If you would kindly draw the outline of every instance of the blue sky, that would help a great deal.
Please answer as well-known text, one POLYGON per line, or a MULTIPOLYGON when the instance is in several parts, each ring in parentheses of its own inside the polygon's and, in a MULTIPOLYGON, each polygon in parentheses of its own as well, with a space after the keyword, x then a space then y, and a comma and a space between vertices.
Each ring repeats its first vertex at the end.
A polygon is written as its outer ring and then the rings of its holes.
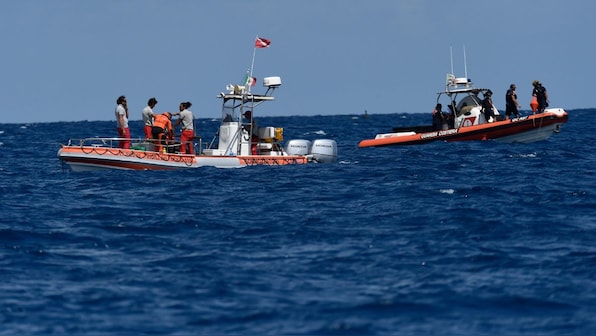
POLYGON ((575 0, 426 1, 422 0, 376 0, 366 1, 320 0, 283 1, 275 0, 84 0, 25 0, 2 2, 0 14, 2 99, 2 123, 16 123, 93 120, 113 120, 116 97, 123 94, 128 97, 131 119, 139 119, 148 98, 154 96, 159 100, 156 111, 175 111, 180 102, 190 100, 196 117, 220 117, 220 100, 215 98, 229 83, 239 83, 251 64, 255 36, 259 35, 272 41, 270 48, 256 50, 254 74, 259 80, 254 92, 261 92, 262 77, 279 75, 283 82, 273 103, 263 105, 257 116, 359 114, 366 110, 369 114, 402 112, 431 113, 438 92, 444 88, 445 76, 451 70, 450 47, 456 76, 464 76, 463 49, 465 45, 468 76, 479 86, 493 89, 496 107, 504 108, 504 94, 510 83, 517 83, 520 103, 528 110, 532 80, 539 79, 548 90, 552 107, 571 109, 596 107, 592 96, 587 90, 596 74, 594 64, 596 23, 596 2, 575 0))

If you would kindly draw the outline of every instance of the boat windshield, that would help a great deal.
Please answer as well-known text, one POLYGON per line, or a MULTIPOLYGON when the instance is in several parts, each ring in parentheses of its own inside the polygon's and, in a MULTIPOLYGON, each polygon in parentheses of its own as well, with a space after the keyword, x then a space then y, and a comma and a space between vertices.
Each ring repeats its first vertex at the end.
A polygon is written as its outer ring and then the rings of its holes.
POLYGON ((457 105, 457 109, 458 111, 462 109, 463 107, 468 106, 477 106, 481 105, 481 100, 477 95, 473 94, 469 94, 459 101, 457 105))

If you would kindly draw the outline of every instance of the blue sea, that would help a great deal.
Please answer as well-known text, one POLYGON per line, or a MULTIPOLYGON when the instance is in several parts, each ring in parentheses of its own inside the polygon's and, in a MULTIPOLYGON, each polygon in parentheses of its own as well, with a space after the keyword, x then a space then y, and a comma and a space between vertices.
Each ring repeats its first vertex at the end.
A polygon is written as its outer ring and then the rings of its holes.
MULTIPOLYGON (((596 198, 594 109, 570 110, 569 122, 547 141, 528 144, 506 144, 490 141, 450 143, 437 142, 419 146, 358 149, 357 142, 398 126, 430 123, 430 114, 391 114, 267 117, 257 118, 260 126, 283 126, 285 139, 334 139, 338 142, 339 160, 336 164, 169 171, 113 171, 74 173, 62 166, 55 153, 69 138, 116 136, 114 122, 99 121, 17 124, 0 124, 0 336, 20 335, 596 335, 596 198)), ((210 141, 218 127, 218 120, 198 119, 198 134, 210 141)), ((141 121, 131 122, 133 137, 142 135, 141 121)))

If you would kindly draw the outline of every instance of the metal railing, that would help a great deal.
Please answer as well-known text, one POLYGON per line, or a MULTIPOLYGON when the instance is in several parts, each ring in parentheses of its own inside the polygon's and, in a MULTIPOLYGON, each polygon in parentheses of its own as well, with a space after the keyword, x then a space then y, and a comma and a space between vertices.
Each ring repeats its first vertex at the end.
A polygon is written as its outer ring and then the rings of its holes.
POLYGON ((175 139, 169 140, 148 139, 140 138, 99 137, 98 137, 93 137, 91 138, 69 139, 66 146, 94 147, 113 148, 118 148, 120 142, 125 141, 130 142, 130 150, 156 151, 156 147, 165 148, 166 153, 178 153, 181 145, 186 144, 191 144, 195 150, 195 154, 202 154, 204 148, 202 140, 200 137, 195 137, 194 141, 187 141, 181 142, 175 139))

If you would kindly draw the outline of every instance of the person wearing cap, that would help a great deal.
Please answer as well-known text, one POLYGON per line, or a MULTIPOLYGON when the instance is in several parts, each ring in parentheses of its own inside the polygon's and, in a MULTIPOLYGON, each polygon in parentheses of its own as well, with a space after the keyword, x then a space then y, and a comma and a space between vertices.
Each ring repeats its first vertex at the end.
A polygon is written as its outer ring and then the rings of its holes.
POLYGON ((172 114, 169 112, 165 112, 155 116, 153 123, 152 130, 152 139, 154 139, 155 145, 155 150, 161 153, 162 149, 162 145, 165 145, 165 141, 164 136, 169 139, 173 139, 173 130, 171 120, 172 114))
POLYGON ((122 140, 119 140, 118 146, 119 148, 128 149, 130 148, 130 131, 128 125, 128 109, 127 104, 126 97, 123 95, 117 98, 117 106, 115 110, 115 115, 117 122, 117 127, 118 137, 122 140))
POLYGON ((538 105, 537 112, 540 113, 544 112, 544 111, 549 105, 548 100, 548 96, 546 88, 537 80, 534 80, 532 84, 534 88, 533 89, 532 96, 537 98, 538 105))
POLYGON ((433 130, 442 130, 444 122, 445 122, 443 113, 442 109, 442 105, 441 103, 437 103, 432 113, 432 120, 433 130))
POLYGON ((182 127, 180 138, 180 153, 184 154, 188 153, 194 155, 194 129, 193 125, 194 119, 193 113, 188 109, 193 105, 189 101, 180 103, 179 108, 180 112, 178 113, 179 117, 174 126, 175 129, 180 124, 182 127))
POLYGON ((520 117, 519 113, 518 108, 521 108, 521 105, 517 102, 516 86, 515 84, 511 84, 509 89, 507 90, 506 95, 506 119, 509 119, 511 114, 513 114, 516 118, 520 117))
POLYGON ((244 112, 243 116, 246 120, 243 125, 244 129, 248 132, 251 140, 251 154, 257 155, 257 145, 259 141, 258 132, 258 127, 256 121, 252 115, 252 111, 248 110, 248 111, 244 112))
POLYGON ((492 92, 491 90, 487 90, 484 94, 484 98, 482 101, 482 107, 486 122, 492 122, 496 119, 495 118, 493 107, 492 96, 492 92))
POLYGON ((258 129, 258 125, 257 127, 256 121, 252 116, 252 111, 248 110, 249 111, 244 112, 243 116, 246 120, 245 123, 245 127, 249 133, 253 134, 254 132, 255 134, 258 129), (255 130, 255 132, 252 131, 255 130))
POLYGON ((148 139, 152 139, 152 131, 153 121, 155 117, 155 115, 153 111, 153 109, 156 105, 158 101, 157 102, 156 98, 153 97, 148 100, 147 106, 143 109, 142 114, 142 118, 144 126, 144 130, 145 138, 148 139))

